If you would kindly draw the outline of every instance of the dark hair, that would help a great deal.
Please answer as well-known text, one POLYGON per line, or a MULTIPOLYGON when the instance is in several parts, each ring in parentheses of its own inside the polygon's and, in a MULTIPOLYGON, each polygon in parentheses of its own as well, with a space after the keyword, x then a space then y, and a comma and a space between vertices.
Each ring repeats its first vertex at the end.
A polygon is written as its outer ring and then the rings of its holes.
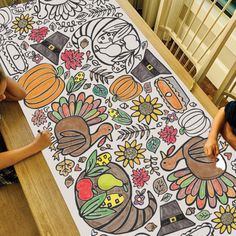
POLYGON ((226 120, 229 124, 231 127, 234 134, 235 136, 236 134, 236 101, 232 101, 228 103, 225 107, 225 116, 226 120))

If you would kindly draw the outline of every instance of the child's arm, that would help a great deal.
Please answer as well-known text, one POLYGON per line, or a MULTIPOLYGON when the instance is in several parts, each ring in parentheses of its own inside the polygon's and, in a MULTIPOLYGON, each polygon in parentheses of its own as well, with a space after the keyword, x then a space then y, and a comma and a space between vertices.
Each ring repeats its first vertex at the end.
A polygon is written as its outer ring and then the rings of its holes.
POLYGON ((16 82, 12 79, 6 76, 6 80, 7 84, 6 91, 5 90, 6 100, 9 101, 16 101, 21 100, 25 98, 26 94, 25 90, 16 82))
POLYGON ((225 110, 223 106, 218 112, 215 118, 214 119, 209 135, 206 143, 205 144, 204 149, 205 155, 210 157, 212 158, 216 158, 216 157, 219 153, 219 149, 217 139, 219 134, 223 128, 225 124, 225 110))
POLYGON ((0 170, 6 168, 19 162, 27 158, 40 151, 49 146, 51 142, 50 137, 50 133, 47 131, 43 131, 42 133, 38 134, 34 141, 31 143, 21 148, 10 151, 8 151, 0 153, 0 170))

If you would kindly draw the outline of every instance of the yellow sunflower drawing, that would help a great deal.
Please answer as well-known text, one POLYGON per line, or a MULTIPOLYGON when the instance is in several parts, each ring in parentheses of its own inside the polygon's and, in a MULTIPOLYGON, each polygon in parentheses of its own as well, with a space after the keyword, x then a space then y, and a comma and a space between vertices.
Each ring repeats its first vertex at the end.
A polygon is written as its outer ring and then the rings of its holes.
POLYGON ((228 204, 226 208, 223 208, 221 205, 219 208, 219 212, 215 212, 214 214, 218 217, 214 219, 211 221, 218 224, 215 227, 215 229, 220 229, 220 234, 223 234, 227 229, 228 234, 231 234, 232 230, 232 229, 236 229, 236 214, 235 207, 230 208, 230 207, 228 204))
POLYGON ((158 108, 162 107, 163 105, 159 103, 156 102, 158 102, 158 98, 157 97, 152 100, 151 99, 150 95, 147 95, 145 99, 144 98, 144 97, 140 95, 139 98, 139 100, 135 100, 131 101, 133 102, 135 106, 132 106, 131 109, 135 111, 132 115, 132 117, 138 117, 138 121, 140 122, 144 120, 145 119, 147 124, 150 124, 151 120, 152 119, 156 121, 158 121, 158 115, 162 115, 163 113, 158 108))
POLYGON ((142 145, 143 144, 137 144, 137 142, 135 139, 131 144, 127 141, 125 142, 125 146, 118 145, 119 151, 117 151, 114 153, 118 156, 116 160, 116 161, 120 162, 123 161, 123 166, 125 167, 129 164, 131 168, 134 168, 134 163, 137 163, 135 164, 140 165, 140 159, 144 159, 144 155, 141 154, 147 150, 145 149, 141 149, 142 145))
POLYGON ((25 15, 21 14, 21 16, 20 17, 16 17, 15 19, 16 20, 12 22, 13 24, 12 29, 15 29, 15 32, 20 32, 20 34, 27 33, 29 32, 29 29, 33 29, 32 24, 36 22, 32 21, 33 17, 29 17, 29 14, 25 15))

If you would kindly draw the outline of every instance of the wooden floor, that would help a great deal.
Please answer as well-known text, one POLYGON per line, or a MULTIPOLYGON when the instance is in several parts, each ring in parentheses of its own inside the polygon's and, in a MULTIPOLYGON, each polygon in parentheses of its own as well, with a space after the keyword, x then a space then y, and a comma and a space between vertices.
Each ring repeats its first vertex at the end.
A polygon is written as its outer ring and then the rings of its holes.
POLYGON ((0 187, 0 225, 1 223, 0 230, 0 236, 35 236, 39 235, 36 224, 34 221, 33 217, 27 203, 26 199, 20 186, 20 184, 13 184, 6 186, 0 187))

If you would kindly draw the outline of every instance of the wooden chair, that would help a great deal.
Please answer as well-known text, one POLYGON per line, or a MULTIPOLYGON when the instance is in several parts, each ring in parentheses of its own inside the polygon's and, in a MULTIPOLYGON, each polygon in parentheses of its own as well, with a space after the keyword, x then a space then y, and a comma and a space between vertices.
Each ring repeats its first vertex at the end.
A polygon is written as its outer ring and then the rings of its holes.
POLYGON ((177 1, 167 0, 161 0, 158 11, 154 30, 161 39, 167 43, 164 43, 194 79, 194 82, 190 89, 191 90, 195 82, 200 83, 205 77, 209 69, 212 65, 220 51, 223 47, 234 29, 236 24, 236 10, 231 18, 228 17, 228 21, 222 25, 222 16, 232 0, 229 0, 221 10, 216 6, 218 0, 214 0, 212 3, 208 0, 194 1, 196 0, 181 0, 177 1), (174 20, 170 21, 169 16, 170 14, 175 16, 174 20), (195 5, 198 1, 199 5, 195 5), (214 14, 210 14, 213 12, 214 10, 214 14))
POLYGON ((227 99, 230 98, 235 99, 236 101, 236 92, 234 92, 236 87, 236 60, 225 78, 223 82, 220 86, 213 98, 213 102, 218 106, 219 106, 223 98, 227 99))

